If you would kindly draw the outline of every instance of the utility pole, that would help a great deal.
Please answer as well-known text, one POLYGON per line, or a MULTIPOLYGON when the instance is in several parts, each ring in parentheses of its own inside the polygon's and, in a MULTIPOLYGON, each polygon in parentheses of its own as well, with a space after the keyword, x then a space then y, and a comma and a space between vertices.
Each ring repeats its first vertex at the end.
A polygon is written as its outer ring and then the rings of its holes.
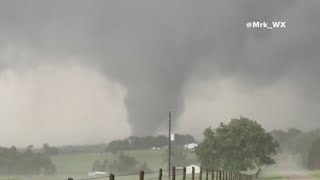
POLYGON ((168 141, 169 139, 168 146, 168 155, 169 153, 168 159, 169 157, 168 162, 168 175, 169 175, 168 179, 170 180, 171 176, 170 178, 171 174, 171 111, 169 111, 169 132, 168 141))

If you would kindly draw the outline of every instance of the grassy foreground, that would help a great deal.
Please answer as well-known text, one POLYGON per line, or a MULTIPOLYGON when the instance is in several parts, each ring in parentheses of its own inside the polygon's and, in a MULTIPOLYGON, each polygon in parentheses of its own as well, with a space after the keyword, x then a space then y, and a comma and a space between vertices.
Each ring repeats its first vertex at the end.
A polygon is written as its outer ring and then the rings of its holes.
MULTIPOLYGON (((108 161, 112 161, 117 158, 117 154, 107 153, 82 153, 80 154, 73 154, 59 155, 51 157, 53 162, 57 168, 58 174, 54 176, 41 176, 19 177, 4 177, 0 179, 15 180, 65 180, 69 177, 78 178, 86 178, 89 171, 90 171, 95 160, 101 160, 108 159, 108 161)), ((276 158, 278 164, 268 167, 264 167, 261 175, 261 179, 279 180, 283 180, 290 179, 287 177, 296 175, 299 176, 308 177, 308 179, 320 179, 320 171, 308 171, 304 170, 299 164, 301 164, 299 157, 289 156, 280 156, 276 158)), ((163 155, 166 150, 142 150, 140 151, 133 151, 125 152, 123 153, 128 154, 133 157, 141 163, 146 161, 148 165, 153 171, 157 171, 160 168, 167 169, 166 164, 163 164, 163 155)), ((117 177, 117 180, 121 180, 138 179, 137 175, 133 176, 117 177)), ((157 173, 146 175, 146 179, 154 177, 157 177, 157 173)))
MULTIPOLYGON (((53 156, 52 159, 53 163, 55 164, 57 168, 58 174, 67 175, 71 174, 76 175, 86 175, 90 171, 95 160, 102 160, 107 159, 108 161, 112 161, 116 159, 118 155, 110 153, 103 153, 99 154, 95 153, 86 153, 82 154, 73 154, 53 156)), ((146 161, 148 165, 151 169, 155 170, 166 167, 162 165, 163 160, 163 156, 164 150, 143 150, 139 151, 135 151, 123 152, 133 157, 141 163, 146 161)))
MULTIPOLYGON (((1 180, 50 180, 63 180, 69 177, 78 178, 86 178, 88 174, 91 170, 93 164, 95 160, 100 160, 102 161, 106 159, 109 161, 115 160, 118 156, 118 154, 114 154, 105 152, 106 153, 92 153, 70 154, 66 154, 54 156, 50 157, 55 165, 56 165, 58 174, 53 176, 39 176, 17 177, 0 177, 1 180)), ((124 153, 133 157, 140 163, 147 162, 149 168, 156 171, 160 168, 167 169, 165 164, 163 164, 163 155, 165 150, 141 150, 139 151, 134 151, 124 152, 124 153)), ((128 177, 116 178, 122 180, 128 179, 128 177)), ((150 174, 150 176, 155 176, 155 174, 150 174)), ((135 177, 129 177, 131 179, 135 179, 135 177)))

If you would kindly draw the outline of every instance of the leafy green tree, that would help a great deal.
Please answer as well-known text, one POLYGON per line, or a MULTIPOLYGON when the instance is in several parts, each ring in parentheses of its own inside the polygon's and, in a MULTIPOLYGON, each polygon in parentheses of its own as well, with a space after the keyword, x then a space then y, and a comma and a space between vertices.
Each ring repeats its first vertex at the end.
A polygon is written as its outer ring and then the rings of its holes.
POLYGON ((43 148, 42 146, 43 152, 44 154, 50 156, 54 155, 58 155, 59 151, 58 148, 49 146, 49 145, 50 144, 47 143, 43 144, 43 148))
POLYGON ((203 167, 214 169, 244 170, 253 169, 262 165, 270 165, 275 163, 274 159, 272 159, 272 155, 276 154, 276 150, 279 144, 273 139, 271 135, 264 130, 256 121, 250 120, 247 118, 241 117, 238 119, 232 119, 230 123, 226 125, 222 122, 219 127, 215 129, 207 128, 203 133, 205 138, 203 142, 197 147, 195 151, 203 167))
MULTIPOLYGON (((187 166, 194 162, 191 158, 189 158, 190 153, 189 150, 183 148, 179 146, 172 146, 171 149, 171 165, 174 166, 178 167, 187 166)), ((168 163, 169 158, 168 157, 168 151, 165 151, 163 154, 163 165, 168 163)))
POLYGON ((133 157, 126 155, 122 152, 120 152, 118 158, 118 160, 115 160, 113 163, 109 164, 109 171, 115 173, 132 173, 137 172, 139 171, 137 167, 138 163, 138 161, 133 157))

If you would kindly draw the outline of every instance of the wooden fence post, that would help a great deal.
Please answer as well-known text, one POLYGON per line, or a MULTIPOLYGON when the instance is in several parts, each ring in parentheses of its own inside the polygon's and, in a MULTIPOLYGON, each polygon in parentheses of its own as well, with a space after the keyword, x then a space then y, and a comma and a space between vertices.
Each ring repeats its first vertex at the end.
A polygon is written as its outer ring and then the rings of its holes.
POLYGON ((200 167, 200 169, 199 180, 202 180, 202 167, 200 167))
POLYGON ((162 169, 160 167, 159 172, 158 180, 162 180, 162 169))
POLYGON ((219 180, 222 180, 222 172, 223 171, 219 170, 219 180))
POLYGON ((228 180, 228 171, 225 171, 225 180, 228 180))
POLYGON ((193 165, 192 168, 192 180, 195 180, 195 169, 193 165))
POLYGON ((208 180, 208 176, 209 170, 207 168, 206 173, 206 180, 208 180))
POLYGON ((139 178, 139 180, 144 180, 144 171, 140 171, 139 178))
POLYGON ((114 174, 110 174, 109 176, 109 180, 114 180, 114 174))
POLYGON ((176 174, 176 169, 174 165, 172 168, 172 180, 175 180, 176 174))
POLYGON ((183 167, 183 180, 186 180, 186 167, 183 167))
POLYGON ((212 170, 211 180, 214 180, 214 170, 212 170))

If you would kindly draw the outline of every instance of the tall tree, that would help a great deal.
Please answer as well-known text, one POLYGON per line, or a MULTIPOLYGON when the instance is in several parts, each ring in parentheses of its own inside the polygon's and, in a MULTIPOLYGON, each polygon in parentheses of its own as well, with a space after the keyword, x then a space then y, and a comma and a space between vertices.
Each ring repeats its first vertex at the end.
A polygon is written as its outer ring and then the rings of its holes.
POLYGON ((203 133, 205 138, 203 142, 197 147, 195 151, 203 167, 218 169, 220 168, 234 170, 244 170, 253 169, 262 165, 270 165, 275 163, 272 155, 276 154, 276 150, 279 144, 273 139, 271 135, 264 130, 261 125, 255 121, 242 117, 238 118, 240 119, 232 119, 230 123, 226 125, 222 122, 219 127, 215 129, 207 128, 203 133))
POLYGON ((115 162, 109 164, 109 168, 110 172, 119 173, 131 173, 138 172, 139 169, 137 168, 138 162, 135 158, 124 154, 123 152, 120 152, 118 156, 118 160, 113 161, 115 162))
POLYGON ((49 156, 56 155, 60 152, 59 151, 58 148, 49 146, 49 145, 50 144, 47 143, 43 144, 43 145, 42 149, 44 154, 49 156))
MULTIPOLYGON (((191 164, 191 163, 195 163, 194 159, 189 158, 190 155, 191 157, 191 153, 190 151, 179 146, 172 146, 171 151, 171 165, 174 166, 178 167, 187 166, 191 164)), ((169 156, 167 151, 164 151, 163 154, 163 164, 167 164, 168 162, 169 156)))

